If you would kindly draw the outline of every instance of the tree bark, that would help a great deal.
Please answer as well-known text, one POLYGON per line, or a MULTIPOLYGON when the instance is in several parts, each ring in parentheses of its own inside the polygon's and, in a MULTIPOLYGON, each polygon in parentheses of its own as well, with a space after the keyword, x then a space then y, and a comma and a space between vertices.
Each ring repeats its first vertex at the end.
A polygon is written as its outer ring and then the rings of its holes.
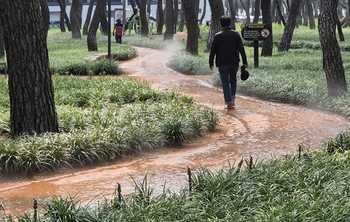
POLYGON ((263 41, 263 45, 262 49, 261 56, 272 56, 273 50, 273 42, 272 27, 271 8, 271 0, 261 0, 261 7, 263 19, 263 23, 266 24, 268 24, 270 31, 271 29, 270 37, 267 39, 263 41))
POLYGON ((144 0, 136 0, 137 5, 138 5, 140 17, 141 35, 143 37, 148 37, 149 31, 148 26, 148 22, 146 8, 147 5, 145 4, 148 3, 144 0))
POLYGON ((172 40, 175 32, 174 12, 173 3, 174 5, 173 0, 166 0, 165 8, 166 18, 165 20, 166 30, 164 34, 164 40, 172 40))
POLYGON ((200 30, 199 31, 198 20, 198 10, 196 10, 196 6, 198 5, 199 0, 186 0, 184 1, 183 2, 183 8, 185 16, 186 24, 188 33, 187 37, 186 48, 186 52, 187 52, 193 55, 198 55, 198 41, 200 30))
POLYGON ((101 18, 102 15, 106 15, 103 13, 105 12, 106 4, 106 0, 98 0, 97 3, 95 10, 94 15, 91 22, 88 33, 87 39, 88 51, 98 51, 97 41, 96 39, 96 35, 101 18))
POLYGON ((88 11, 86 17, 86 18, 83 28, 83 35, 88 35, 88 32, 91 19, 92 12, 94 4, 96 0, 91 0, 89 4, 88 11))
POLYGON ((80 31, 82 19, 81 20, 82 16, 83 2, 82 0, 73 0, 72 3, 70 13, 71 24, 72 38, 75 39, 81 39, 81 33, 80 31))
POLYGON ((248 3, 244 4, 243 0, 240 0, 242 6, 245 12, 247 17, 246 16, 246 21, 247 23, 251 23, 250 12, 250 0, 246 0, 246 2, 248 3))
POLYGON ((204 0, 203 4, 203 8, 201 17, 199 22, 202 26, 203 23, 204 17, 205 19, 207 2, 208 1, 204 0))
POLYGON ((321 0, 321 4, 319 20, 319 33, 320 39, 323 55, 323 68, 325 72, 326 76, 327 85, 328 91, 328 96, 338 96, 347 93, 347 85, 345 77, 345 73, 340 50, 336 36, 337 10, 336 12, 338 0, 321 0))
POLYGON ((237 2, 236 2, 237 0, 232 1, 230 0, 228 2, 230 11, 231 23, 231 28, 235 30, 236 30, 236 6, 237 2))
POLYGON ((163 31, 164 21, 163 5, 163 1, 162 0, 158 0, 157 7, 157 34, 160 35, 161 35, 163 31))
POLYGON ((301 0, 293 0, 291 5, 287 23, 284 29, 283 36, 282 34, 282 39, 279 46, 278 51, 287 51, 289 50, 292 39, 293 34, 296 24, 297 19, 299 15, 299 11, 301 2, 301 0))
POLYGON ((49 60, 47 46, 47 33, 45 30, 39 0, 28 0, 24 1, 20 0, 0 0, 0 20, 3 25, 9 78, 9 84, 10 104, 11 108, 10 113, 11 132, 12 136, 41 134, 47 132, 58 132, 58 123, 54 100, 54 93, 52 80, 49 67, 49 60), (13 16, 17 14, 21 16, 13 16))
POLYGON ((309 26, 311 30, 316 29, 315 20, 314 16, 312 3, 311 0, 306 0, 307 12, 308 10, 309 26))
POLYGON ((47 33, 49 29, 50 19, 50 14, 48 4, 46 0, 40 0, 40 6, 42 14, 42 16, 44 27, 46 30, 47 33))
POLYGON ((214 36, 217 32, 221 30, 220 19, 220 17, 224 15, 224 9, 222 1, 213 0, 209 0, 209 4, 212 12, 211 15, 210 29, 209 31, 206 49, 208 50, 206 51, 210 51, 211 46, 214 38, 214 36))
POLYGON ((3 58, 5 54, 5 50, 4 35, 2 26, 0 23, 0 58, 3 58))
MULTIPOLYGON (((255 0, 255 7, 254 16, 253 23, 257 23, 259 22, 260 10, 260 0, 255 0)), ((271 1, 269 4, 271 8, 271 1)), ((261 5, 261 9, 263 6, 264 5, 261 5)))

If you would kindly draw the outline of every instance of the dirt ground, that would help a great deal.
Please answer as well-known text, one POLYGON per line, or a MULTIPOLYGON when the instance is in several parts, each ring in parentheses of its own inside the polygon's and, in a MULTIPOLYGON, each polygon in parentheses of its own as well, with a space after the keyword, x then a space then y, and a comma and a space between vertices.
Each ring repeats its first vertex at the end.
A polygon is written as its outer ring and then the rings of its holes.
MULTIPOLYGON (((63 172, 54 175, 38 176, 23 179, 13 178, 0 178, 0 203, 4 205, 7 212, 11 212, 15 209, 22 212, 30 210, 32 205, 32 197, 41 200, 53 195, 76 195, 84 201, 88 201, 102 193, 107 199, 111 197, 118 183, 122 185, 122 193, 126 194, 135 191, 131 181, 131 176, 139 182, 147 173, 148 185, 154 188, 155 193, 161 192, 165 188, 177 192, 187 187, 187 165, 194 171, 200 167, 204 166, 214 170, 245 159, 252 157, 254 162, 273 157, 296 154, 300 144, 308 150, 320 148, 325 141, 341 132, 350 129, 350 124, 347 119, 324 111, 309 109, 304 107, 259 100, 248 96, 238 95, 235 110, 226 110, 221 89, 211 85, 211 76, 189 76, 180 74, 168 68, 166 63, 176 50, 176 44, 165 51, 142 48, 138 48, 138 57, 119 64, 124 71, 123 77, 130 78, 150 84, 154 89, 167 91, 174 90, 185 94, 192 95, 197 103, 214 108, 220 115, 220 124, 217 130, 193 143, 180 148, 176 147, 168 147, 134 156, 129 156, 117 161, 111 165, 92 167, 88 169, 63 172)), ((250 75, 255 75, 252 70, 250 75)))

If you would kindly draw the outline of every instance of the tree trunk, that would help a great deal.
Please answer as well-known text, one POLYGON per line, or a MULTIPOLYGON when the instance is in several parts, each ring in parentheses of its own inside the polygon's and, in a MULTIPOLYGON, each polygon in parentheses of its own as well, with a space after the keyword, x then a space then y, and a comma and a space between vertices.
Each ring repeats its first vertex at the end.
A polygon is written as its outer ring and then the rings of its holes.
POLYGON ((4 36, 3 29, 1 23, 0 24, 0 58, 3 58, 5 54, 5 49, 4 36))
POLYGON ((61 32, 66 32, 65 26, 66 6, 66 0, 57 0, 58 4, 59 2, 60 10, 60 26, 61 32))
POLYGON ((276 0, 276 6, 277 12, 281 21, 282 21, 282 22, 285 27, 286 23, 284 17, 282 13, 281 8, 280 0, 276 0))
POLYGON ((235 1, 231 0, 228 1, 230 11, 231 23, 231 28, 235 30, 236 30, 236 24, 235 26, 236 22, 236 0, 235 1))
POLYGON ((205 18, 206 12, 207 1, 205 0, 203 2, 203 8, 201 17, 199 22, 202 26, 203 22, 204 18, 205 18))
POLYGON ((162 0, 158 0, 157 7, 157 34, 160 35, 161 35, 163 31, 164 21, 163 5, 163 1, 162 0))
POLYGON ((88 51, 98 51, 97 41, 96 39, 96 35, 101 18, 102 15, 105 15, 106 5, 106 0, 98 0, 97 3, 95 10, 94 15, 91 22, 88 33, 87 39, 88 51))
POLYGON ((138 5, 140 17, 141 35, 143 37, 148 37, 149 32, 148 27, 148 22, 146 10, 146 3, 148 3, 144 0, 136 0, 137 5, 138 5))
POLYGON ((42 16, 44 27, 46 30, 47 33, 49 29, 50 19, 50 14, 48 4, 46 0, 40 0, 40 6, 42 14, 42 16))
MULTIPOLYGON (((255 0, 255 7, 254 16, 253 23, 258 23, 259 21, 260 11, 260 0, 255 0)), ((268 4, 271 6, 271 3, 268 4)), ((264 6, 262 5, 261 5, 262 8, 264 6)))
POLYGON ((79 39, 81 39, 81 31, 80 33, 81 23, 82 19, 80 18, 82 17, 83 1, 81 0, 73 0, 72 3, 70 13, 71 26, 72 34, 72 38, 79 39))
POLYGON ((263 23, 266 24, 268 24, 270 31, 271 29, 270 37, 267 39, 263 41, 263 45, 262 49, 261 56, 272 56, 273 48, 273 42, 272 27, 271 8, 271 0, 261 0, 261 7, 263 19, 263 23))
POLYGON ((165 20, 166 30, 164 34, 164 40, 172 40, 175 32, 175 26, 174 15, 173 0, 166 0, 165 8, 166 18, 165 20))
POLYGON ((309 25, 310 29, 316 29, 315 20, 314 16, 312 3, 311 0, 306 0, 307 10, 308 11, 309 25))
POLYGON ((345 28, 350 26, 350 11, 349 13, 350 9, 350 1, 348 1, 346 13, 345 22, 343 26, 345 28))
POLYGON ((91 0, 89 4, 88 11, 87 13, 85 22, 83 28, 83 35, 88 35, 88 31, 91 19, 92 12, 94 4, 96 0, 91 0))
POLYGON ((250 12, 250 0, 246 0, 246 2, 248 3, 244 4, 243 0, 240 0, 242 6, 245 12, 247 17, 246 16, 246 21, 247 23, 251 23, 250 12))
POLYGON ((224 9, 222 1, 213 0, 209 0, 209 4, 212 12, 211 15, 210 29, 209 31, 206 49, 208 50, 206 51, 210 51, 211 46, 214 38, 214 36, 217 32, 221 30, 220 19, 220 17, 224 15, 224 9))
MULTIPOLYGON (((182 11, 181 9, 181 16, 179 25, 178 30, 178 32, 183 32, 185 24, 185 17, 183 7, 181 7, 182 11)), ((184 0, 180 0, 183 2, 184 2, 184 0)), ((182 4, 183 6, 183 3, 182 4)))
POLYGON ((28 0, 24 1, 20 0, 0 0, 0 23, 3 24, 9 79, 9 89, 11 112, 10 110, 11 132, 12 136, 41 134, 47 132, 58 132, 58 123, 54 100, 54 93, 52 80, 49 67, 49 60, 47 46, 47 34, 42 17, 39 0, 28 0), (13 16, 17 14, 22 16, 13 16))
POLYGON ((196 10, 196 6, 198 6, 198 4, 199 0, 186 0, 184 1, 183 2, 183 8, 185 16, 186 24, 188 32, 186 46, 186 52, 187 52, 193 55, 198 55, 198 41, 200 30, 199 31, 198 20, 198 10, 196 10))
MULTIPOLYGON (((108 36, 110 28, 112 28, 109 25, 107 18, 107 14, 106 7, 104 7, 103 10, 102 14, 101 12, 100 23, 100 29, 102 33, 104 36, 108 36)), ((106 3, 106 0, 105 1, 106 3)))
POLYGON ((347 93, 347 85, 345 77, 345 73, 343 65, 342 58, 336 35, 337 11, 336 12, 338 0, 321 0, 321 4, 319 20, 319 33, 320 39, 323 55, 323 68, 325 72, 326 76, 328 92, 328 96, 338 96, 347 93))
POLYGON ((296 24, 297 19, 299 15, 299 12, 301 0, 293 0, 291 5, 289 13, 288 20, 283 32, 282 39, 279 46, 278 51, 287 51, 289 50, 292 39, 293 34, 296 24))

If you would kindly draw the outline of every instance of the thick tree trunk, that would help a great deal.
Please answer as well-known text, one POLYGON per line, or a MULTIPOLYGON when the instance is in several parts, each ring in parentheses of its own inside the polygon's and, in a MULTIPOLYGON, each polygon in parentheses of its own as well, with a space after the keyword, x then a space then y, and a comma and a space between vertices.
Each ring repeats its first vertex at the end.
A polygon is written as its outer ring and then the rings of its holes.
POLYGON ((47 33, 43 23, 39 0, 10 0, 0 0, 0 20, 3 25, 9 77, 9 83, 10 101, 11 109, 10 113, 11 123, 11 134, 15 137, 22 135, 28 135, 39 134, 47 132, 58 132, 58 124, 56 111, 55 109, 53 85, 50 72, 47 45, 47 33), (22 16, 13 16, 17 14, 22 16))
POLYGON ((296 24, 297 19, 299 15, 300 4, 302 0, 293 0, 291 6, 288 18, 287 24, 284 29, 283 36, 282 34, 282 39, 279 46, 278 51, 287 51, 289 50, 292 39, 293 34, 296 24))
POLYGON ((165 20, 166 30, 164 34, 164 40, 172 40, 175 32, 175 26, 174 15, 173 0, 166 0, 165 8, 166 18, 165 20))
POLYGON ((81 20, 82 14, 83 4, 83 0, 73 0, 72 2, 70 14, 71 26, 72 34, 72 38, 81 39, 81 33, 80 31, 82 19, 81 20))
POLYGON ((211 15, 210 29, 209 32, 206 49, 209 51, 211 47, 214 37, 214 36, 217 32, 221 30, 220 19, 220 17, 224 15, 224 9, 222 1, 213 0, 209 0, 209 4, 212 12, 211 15))
POLYGON ((200 30, 199 31, 198 20, 198 10, 196 10, 196 6, 198 6, 198 4, 199 0, 186 0, 184 1, 183 2, 183 9, 185 14, 186 24, 188 32, 186 46, 186 52, 187 52, 193 55, 198 55, 198 41, 200 30))
POLYGON ((271 29, 270 37, 267 39, 263 41, 263 45, 261 55, 264 56, 272 56, 273 48, 273 42, 272 27, 271 8, 271 0, 261 0, 261 7, 262 11, 263 21, 264 24, 268 24, 270 31, 271 29))
POLYGON ((102 15, 105 15, 106 0, 98 0, 97 3, 93 18, 90 25, 87 38, 88 51, 98 51, 97 41, 96 39, 96 35, 101 18, 102 15))
POLYGON ((91 0, 89 4, 88 11, 87 13, 85 22, 83 28, 83 35, 88 35, 88 32, 91 19, 93 7, 96 0, 91 0))
POLYGON ((162 0, 158 0, 157 7, 157 34, 160 35, 161 35, 163 31, 164 21, 163 3, 163 1, 162 0))
POLYGON ((145 4, 147 3, 146 0, 136 0, 137 5, 138 5, 140 17, 141 35, 143 37, 147 37, 149 33, 148 25, 148 21, 147 17, 146 8, 147 5, 145 4))
POLYGON ((323 55, 323 68, 326 74, 328 93, 329 96, 338 96, 347 93, 347 85, 345 77, 345 73, 340 50, 336 37, 337 9, 338 0, 328 1, 330 0, 321 0, 321 12, 319 18, 319 31, 320 39, 323 55))

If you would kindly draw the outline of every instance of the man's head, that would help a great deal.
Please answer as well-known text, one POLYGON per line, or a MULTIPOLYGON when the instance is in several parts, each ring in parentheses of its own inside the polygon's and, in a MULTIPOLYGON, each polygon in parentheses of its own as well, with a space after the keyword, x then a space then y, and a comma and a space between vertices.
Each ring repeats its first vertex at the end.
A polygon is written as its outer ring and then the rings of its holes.
POLYGON ((225 15, 220 18, 220 23, 222 27, 230 26, 231 22, 231 18, 228 16, 225 15))
POLYGON ((121 20, 119 19, 117 19, 116 22, 121 22, 121 20))

